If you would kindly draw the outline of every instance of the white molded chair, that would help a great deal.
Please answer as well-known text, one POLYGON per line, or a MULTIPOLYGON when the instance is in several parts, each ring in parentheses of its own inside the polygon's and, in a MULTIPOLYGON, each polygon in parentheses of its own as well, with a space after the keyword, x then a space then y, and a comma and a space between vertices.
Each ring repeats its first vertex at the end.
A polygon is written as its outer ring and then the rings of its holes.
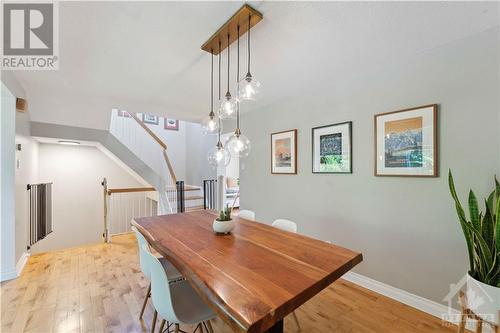
MULTIPOLYGON (((150 249, 149 244, 143 235, 138 231, 136 227, 132 226, 131 228, 135 235, 138 243, 138 247, 140 266, 142 273, 147 277, 145 278, 151 279, 151 276, 149 264, 148 255, 152 255, 150 249)), ((162 266, 165 271, 169 277, 169 282, 173 282, 178 281, 183 279, 182 275, 169 261, 162 257, 158 259, 162 266)), ((146 305, 148 300, 151 295, 151 282, 150 282, 143 304, 140 314, 139 320, 141 319, 144 313, 146 305)), ((156 322, 157 314, 155 310, 154 317, 152 326, 153 328, 153 332, 156 322)))
MULTIPOLYGON (((294 233, 297 233, 297 224, 294 222, 289 220, 283 219, 276 219, 272 224, 273 227, 286 231, 294 233)), ((299 330, 301 329, 298 319, 297 315, 296 314, 293 310, 292 314, 299 330)))
POLYGON ((276 219, 272 224, 272 226, 282 230, 294 233, 297 233, 297 224, 294 222, 289 220, 283 219, 276 219))
POLYGON ((203 333, 203 328, 212 333, 213 330, 209 320, 214 319, 215 314, 203 301, 196 292, 186 280, 179 281, 174 283, 169 283, 170 277, 168 272, 164 270, 160 261, 152 254, 148 252, 147 259, 151 275, 151 291, 153 304, 155 309, 163 320, 162 320, 159 332, 162 332, 166 321, 167 322, 167 332, 173 323, 175 333, 179 333, 179 324, 197 325, 193 333, 199 330, 203 333))
POLYGON ((248 210, 240 210, 238 213, 238 217, 243 219, 252 220, 250 221, 255 221, 255 212, 248 210))

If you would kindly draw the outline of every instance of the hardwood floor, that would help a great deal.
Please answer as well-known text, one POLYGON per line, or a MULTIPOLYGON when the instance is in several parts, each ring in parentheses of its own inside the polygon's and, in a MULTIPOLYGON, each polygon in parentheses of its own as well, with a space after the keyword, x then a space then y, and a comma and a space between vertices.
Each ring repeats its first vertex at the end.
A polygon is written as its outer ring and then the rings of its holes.
MULTIPOLYGON (((31 257, 20 278, 1 283, 1 332, 121 332, 149 332, 153 314, 152 305, 148 304, 143 321, 137 320, 148 283, 140 271, 135 240, 131 234, 114 237, 112 244, 100 244, 35 255, 31 257)), ((301 324, 301 332, 336 332, 340 333, 365 332, 425 333, 440 332, 456 332, 456 327, 443 327, 440 320, 414 309, 343 280, 339 280, 301 307, 296 312, 301 324)), ((228 333, 232 331, 218 318, 214 323, 215 333, 228 333)), ((285 332, 299 332, 293 319, 290 315, 285 320, 285 332)), ((189 327, 182 327, 185 331, 189 331, 189 327)))

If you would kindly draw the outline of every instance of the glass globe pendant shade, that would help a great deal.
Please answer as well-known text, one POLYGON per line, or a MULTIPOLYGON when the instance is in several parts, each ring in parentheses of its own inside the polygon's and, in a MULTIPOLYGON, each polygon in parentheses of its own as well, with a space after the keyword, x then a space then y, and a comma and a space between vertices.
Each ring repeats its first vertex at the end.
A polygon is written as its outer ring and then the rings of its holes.
POLYGON ((239 99, 242 101, 256 101, 261 95, 261 86, 260 82, 255 79, 250 73, 247 73, 246 77, 239 82, 239 99))
POLYGON ((208 115, 204 118, 202 122, 202 127, 204 135, 205 134, 212 134, 214 135, 218 133, 220 126, 220 128, 222 132, 222 122, 219 126, 219 122, 217 117, 208 115))
POLYGON ((235 133, 235 134, 231 135, 226 144, 227 149, 228 149, 232 156, 242 157, 246 157, 249 155, 251 148, 251 144, 249 139, 243 134, 239 134, 239 135, 235 133))
POLYGON ((220 102, 219 115, 221 119, 235 119, 236 115, 237 104, 238 102, 236 98, 232 97, 230 93, 228 92, 225 96, 220 102))
POLYGON ((222 144, 218 145, 211 149, 208 154, 207 158, 210 165, 215 168, 220 167, 225 167, 229 165, 231 159, 231 155, 228 149, 222 146, 222 144))

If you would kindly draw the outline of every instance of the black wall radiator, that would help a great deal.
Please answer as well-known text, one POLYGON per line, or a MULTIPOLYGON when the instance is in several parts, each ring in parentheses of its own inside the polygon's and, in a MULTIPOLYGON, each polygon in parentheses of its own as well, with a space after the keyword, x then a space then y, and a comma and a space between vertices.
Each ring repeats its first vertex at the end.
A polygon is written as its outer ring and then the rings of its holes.
POLYGON ((217 180, 215 179, 210 179, 208 180, 203 180, 203 185, 204 205, 204 209, 216 209, 216 194, 217 180))
POLYGON ((52 183, 44 183, 40 184, 29 184, 27 188, 30 194, 29 202, 30 220, 28 230, 28 250, 34 244, 45 237, 52 232, 52 183))

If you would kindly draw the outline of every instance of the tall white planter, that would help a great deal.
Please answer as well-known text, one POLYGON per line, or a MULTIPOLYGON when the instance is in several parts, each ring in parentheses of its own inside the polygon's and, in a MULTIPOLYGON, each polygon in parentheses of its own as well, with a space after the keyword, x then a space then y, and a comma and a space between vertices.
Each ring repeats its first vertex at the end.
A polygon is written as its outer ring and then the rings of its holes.
POLYGON ((467 301, 467 307, 484 320, 490 322, 497 324, 499 324, 500 298, 500 288, 488 285, 479 281, 467 274, 467 293, 466 297, 467 301))

